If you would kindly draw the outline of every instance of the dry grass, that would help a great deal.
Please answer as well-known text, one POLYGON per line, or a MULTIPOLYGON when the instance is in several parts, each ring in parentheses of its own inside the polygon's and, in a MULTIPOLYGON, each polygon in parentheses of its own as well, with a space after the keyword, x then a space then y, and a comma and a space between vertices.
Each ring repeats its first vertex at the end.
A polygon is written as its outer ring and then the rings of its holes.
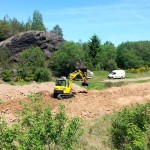
POLYGON ((110 135, 111 121, 112 115, 106 115, 104 116, 99 118, 94 121, 88 121, 84 122, 84 133, 81 139, 81 149, 90 150, 111 150, 111 142, 110 135))

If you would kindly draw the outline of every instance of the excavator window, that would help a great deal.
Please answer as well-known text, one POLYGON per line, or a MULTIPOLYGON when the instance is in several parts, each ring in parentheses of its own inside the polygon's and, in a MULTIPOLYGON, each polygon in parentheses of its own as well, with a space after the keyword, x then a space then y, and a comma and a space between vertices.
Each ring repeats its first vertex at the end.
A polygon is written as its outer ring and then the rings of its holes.
POLYGON ((66 86, 66 80, 56 80, 56 86, 66 86))

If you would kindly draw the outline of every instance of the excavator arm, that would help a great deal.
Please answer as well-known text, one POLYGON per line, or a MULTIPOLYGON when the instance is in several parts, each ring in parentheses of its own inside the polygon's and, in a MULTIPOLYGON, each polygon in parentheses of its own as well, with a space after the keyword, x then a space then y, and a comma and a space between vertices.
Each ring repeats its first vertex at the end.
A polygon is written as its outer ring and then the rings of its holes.
POLYGON ((79 69, 78 70, 74 72, 69 74, 69 79, 70 77, 69 84, 70 88, 74 78, 78 75, 80 76, 83 82, 82 83, 83 86, 88 86, 88 81, 85 75, 84 76, 84 72, 79 69))

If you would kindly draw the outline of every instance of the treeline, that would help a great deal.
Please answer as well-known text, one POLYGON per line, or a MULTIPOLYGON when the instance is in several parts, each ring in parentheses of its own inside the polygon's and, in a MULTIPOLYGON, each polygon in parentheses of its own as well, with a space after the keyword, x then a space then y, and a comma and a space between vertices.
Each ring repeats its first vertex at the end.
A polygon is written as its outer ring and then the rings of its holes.
POLYGON ((131 68, 139 68, 139 67, 147 65, 150 66, 150 41, 139 41, 137 42, 127 42, 120 44, 117 48, 116 57, 116 61, 118 65, 118 67, 126 69, 131 68))
MULTIPOLYGON (((91 70, 102 70, 111 71, 118 68, 125 69, 131 69, 132 68, 137 69, 146 66, 146 68, 150 67, 150 41, 127 42, 121 43, 120 45, 116 46, 109 41, 102 43, 100 38, 95 34, 85 43, 79 42, 65 42, 59 47, 57 51, 54 52, 46 67, 52 70, 53 75, 57 76, 61 76, 63 75, 67 76, 71 72, 73 72, 76 68, 77 64, 82 64, 91 70)), ((20 22, 15 18, 11 19, 5 16, 3 20, 0 20, 0 41, 7 39, 7 38, 24 31, 33 30, 48 31, 43 23, 43 19, 41 13, 36 9, 33 14, 32 19, 29 19, 26 23, 20 22)), ((6 69, 10 69, 9 60, 9 54, 8 56, 5 49, 5 53, 1 47, 0 52, 0 66, 6 69)), ((63 38, 63 31, 57 24, 50 32, 56 33, 63 38)), ((148 68, 144 70, 149 70, 148 68)), ((138 70, 134 72, 139 72, 138 70)), ((25 77, 22 78, 25 79, 25 77)), ((33 71, 28 71, 31 72, 33 71)))
POLYGON ((111 71, 119 68, 123 69, 127 69, 133 73, 137 73, 145 71, 149 71, 150 64, 150 60, 147 58, 150 58, 150 41, 129 42, 123 43, 116 47, 110 42, 106 42, 102 44, 97 36, 93 35, 87 43, 64 42, 58 49, 58 50, 53 53, 50 59, 46 61, 44 55, 40 49, 35 47, 29 48, 21 53, 18 57, 18 61, 14 65, 10 60, 11 55, 9 50, 1 48, 0 51, 0 65, 4 70, 2 74, 2 78, 6 81, 11 81, 12 71, 4 71, 9 70, 16 69, 17 73, 14 81, 21 81, 22 79, 26 81, 33 81, 31 80, 40 81, 48 81, 50 78, 47 76, 51 76, 51 72, 55 76, 68 76, 69 73, 75 71, 79 63, 81 68, 85 66, 91 70, 102 70, 111 71))
MULTIPOLYGON (((74 70, 75 70, 76 62, 84 62, 84 65, 88 67, 89 69, 94 70, 105 70, 110 72, 112 70, 121 68, 122 69, 127 69, 131 70, 136 69, 143 67, 145 68, 149 68, 150 64, 150 41, 129 42, 121 43, 119 46, 115 47, 114 44, 108 41, 103 44, 101 42, 98 36, 97 35, 93 35, 88 42, 82 43, 67 42, 62 45, 53 55, 49 66, 53 71, 55 75, 66 75, 74 70)), ((150 69, 141 69, 144 71, 148 71, 150 69)))
MULTIPOLYGON (((0 20, 0 42, 7 39, 8 38, 17 34, 21 32, 23 32, 31 30, 48 31, 50 30, 46 28, 43 22, 43 18, 41 13, 37 10, 36 10, 33 12, 32 19, 30 17, 27 22, 24 23, 23 21, 21 22, 15 18, 9 18, 9 16, 4 16, 4 18, 0 20)), ((51 31, 49 32, 54 32, 60 34, 58 35, 63 36, 62 29, 58 26, 60 25, 55 25, 51 31)))

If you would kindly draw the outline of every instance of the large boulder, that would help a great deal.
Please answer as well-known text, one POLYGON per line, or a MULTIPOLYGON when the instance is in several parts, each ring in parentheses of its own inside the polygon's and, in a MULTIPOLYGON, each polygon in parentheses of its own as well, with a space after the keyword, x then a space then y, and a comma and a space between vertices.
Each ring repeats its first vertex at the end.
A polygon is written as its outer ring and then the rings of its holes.
POLYGON ((8 48, 13 56, 14 57, 24 50, 31 46, 40 47, 44 54, 45 54, 46 58, 50 58, 52 53, 56 50, 57 50, 61 43, 64 42, 64 39, 58 35, 57 34, 41 31, 26 31, 28 32, 23 32, 8 39, 4 41, 0 42, 0 47, 7 48, 8 48))

